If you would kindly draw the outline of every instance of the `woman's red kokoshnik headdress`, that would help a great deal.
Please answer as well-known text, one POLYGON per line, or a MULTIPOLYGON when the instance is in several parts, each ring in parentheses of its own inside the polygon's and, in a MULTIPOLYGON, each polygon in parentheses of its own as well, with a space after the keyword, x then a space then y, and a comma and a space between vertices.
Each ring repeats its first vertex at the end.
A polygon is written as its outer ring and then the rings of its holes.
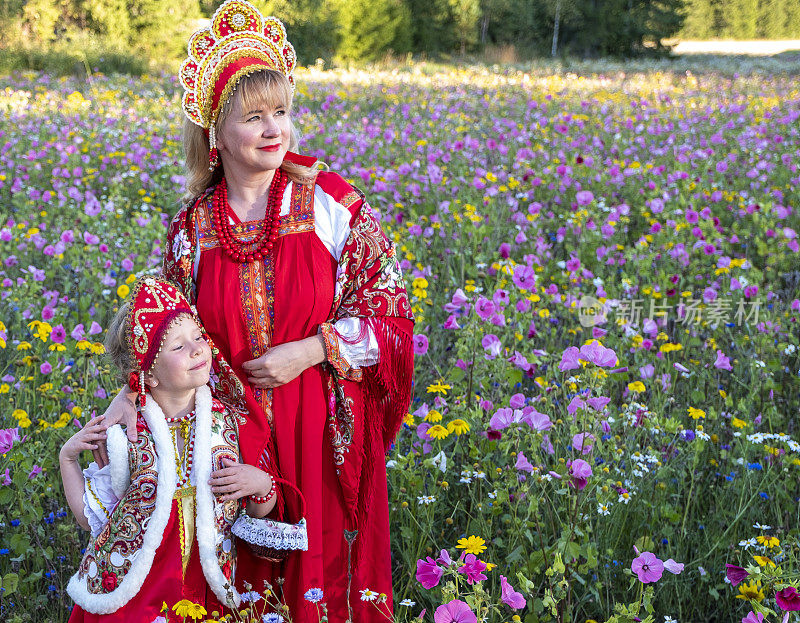
POLYGON ((133 356, 135 369, 129 376, 129 387, 138 393, 141 405, 145 406, 145 394, 144 373, 151 368, 160 352, 164 339, 172 323, 184 313, 196 318, 194 311, 182 293, 169 281, 152 277, 147 277, 136 282, 133 287, 128 315, 128 337, 130 349, 133 356))
POLYGON ((188 58, 182 63, 179 73, 179 79, 185 90, 182 102, 184 113, 192 122, 208 131, 210 151, 210 171, 218 164, 215 135, 215 124, 221 108, 231 95, 242 77, 264 69, 276 70, 284 74, 294 91, 294 79, 292 74, 296 63, 296 55, 293 46, 288 42, 284 25, 275 17, 265 17, 251 4, 245 0, 226 0, 216 11, 209 26, 200 29, 191 36, 188 46, 188 58))

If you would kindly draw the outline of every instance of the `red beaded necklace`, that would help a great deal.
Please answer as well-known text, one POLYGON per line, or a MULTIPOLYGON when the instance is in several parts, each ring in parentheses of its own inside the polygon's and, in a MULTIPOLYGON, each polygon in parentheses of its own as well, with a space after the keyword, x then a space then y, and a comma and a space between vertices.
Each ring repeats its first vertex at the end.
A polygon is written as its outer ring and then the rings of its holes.
POLYGON ((212 202, 212 213, 213 223, 218 235, 221 246, 226 254, 233 260, 240 263, 250 262, 254 260, 262 260, 271 252, 278 237, 277 224, 279 220, 283 196, 288 182, 288 176, 279 168, 277 168, 270 186, 267 204, 264 217, 255 240, 245 245, 240 244, 235 238, 228 217, 228 209, 227 186, 225 178, 219 183, 213 195, 212 202), (253 245, 249 251, 244 251, 243 247, 253 245))

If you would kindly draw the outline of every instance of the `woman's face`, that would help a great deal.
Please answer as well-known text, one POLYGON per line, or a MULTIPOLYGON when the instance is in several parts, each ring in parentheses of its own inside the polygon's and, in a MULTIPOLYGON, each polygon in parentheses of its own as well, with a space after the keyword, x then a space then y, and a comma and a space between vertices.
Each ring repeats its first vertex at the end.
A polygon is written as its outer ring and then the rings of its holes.
POLYGON ((259 104, 253 105, 247 110, 243 109, 242 99, 238 92, 234 95, 231 111, 223 122, 217 137, 217 147, 227 173, 240 174, 262 173, 268 170, 275 170, 280 166, 289 147, 291 135, 291 127, 288 106, 282 104, 276 105, 266 104, 270 98, 266 98, 259 104))

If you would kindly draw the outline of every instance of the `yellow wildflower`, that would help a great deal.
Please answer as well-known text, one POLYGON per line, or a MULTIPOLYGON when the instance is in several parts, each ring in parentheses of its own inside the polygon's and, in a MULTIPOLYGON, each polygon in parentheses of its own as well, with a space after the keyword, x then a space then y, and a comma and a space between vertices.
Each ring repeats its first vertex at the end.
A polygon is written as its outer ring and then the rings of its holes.
POLYGON ((127 285, 123 284, 117 288, 117 294, 120 299, 124 299, 130 293, 130 289, 127 285))
POLYGON ((436 439, 443 439, 447 437, 450 433, 447 428, 439 424, 436 424, 428 429, 427 433, 429 437, 436 439))
POLYGON ((445 385, 441 379, 434 384, 427 386, 427 393, 441 393, 445 395, 447 394, 447 391, 451 389, 451 385, 446 384, 445 385))
POLYGON ((90 345, 91 353, 101 355, 105 353, 105 348, 103 344, 99 342, 96 342, 90 345))
POLYGON ((29 417, 26 411, 22 409, 15 409, 12 413, 12 417, 13 417, 18 420, 22 419, 27 418, 29 417))
POLYGON ((645 386, 642 381, 636 381, 628 384, 628 390, 632 392, 639 393, 643 392, 646 390, 645 386))
POLYGON ((466 554, 473 554, 477 556, 483 553, 487 548, 485 545, 485 540, 480 537, 473 535, 468 537, 459 539, 458 543, 456 547, 460 549, 464 549, 466 554))
POLYGON ((701 418, 705 418, 706 414, 704 410, 692 407, 689 407, 687 410, 688 414, 694 419, 696 420, 701 418))
POLYGON ((206 614, 206 610, 202 605, 194 603, 188 600, 184 599, 173 605, 173 610, 179 617, 190 617, 194 620, 199 619, 206 614))
POLYGON ((761 580, 756 580, 750 582, 741 584, 738 588, 740 594, 735 596, 737 598, 749 601, 763 601, 765 596, 763 590, 761 590, 761 580))
POLYGON ((462 419, 455 419, 448 424, 447 429, 450 433, 455 432, 456 435, 460 435, 469 432, 470 428, 468 423, 462 419))
POLYGON ((754 559, 758 564, 759 566, 764 567, 768 565, 772 567, 776 567, 776 564, 768 557, 757 555, 753 555, 754 559))
POLYGON ((438 422, 442 420, 442 414, 437 410, 430 410, 424 418, 425 421, 434 422, 438 422))
POLYGON ((780 543, 779 539, 773 536, 768 536, 760 535, 756 537, 758 542, 768 548, 779 547, 780 543))
POLYGON ((80 350, 86 350, 91 348, 92 346, 91 342, 88 341, 84 339, 81 340, 76 343, 76 347, 80 350))
POLYGON ((17 351, 29 350, 31 348, 31 344, 27 341, 23 341, 19 343, 19 344, 16 348, 17 351))
POLYGON ((407 413, 403 420, 403 423, 409 426, 414 426, 415 422, 414 416, 410 413, 407 413))
POLYGON ((732 426, 736 428, 743 428, 748 425, 747 424, 746 422, 738 418, 734 417, 733 417, 731 421, 732 426))

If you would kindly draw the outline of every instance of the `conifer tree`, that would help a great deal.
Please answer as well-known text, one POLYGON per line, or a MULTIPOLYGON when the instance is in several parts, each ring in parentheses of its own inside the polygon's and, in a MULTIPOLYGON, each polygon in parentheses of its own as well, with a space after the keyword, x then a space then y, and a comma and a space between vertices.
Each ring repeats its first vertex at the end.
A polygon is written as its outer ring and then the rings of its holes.
POLYGON ((408 7, 400 0, 384 0, 377 2, 370 0, 343 0, 339 7, 341 34, 341 41, 338 54, 345 59, 374 61, 379 59, 389 52, 402 53, 410 51, 411 41, 411 21, 408 7))
POLYGON ((132 41, 135 47, 148 53, 154 58, 166 59, 173 58, 180 58, 185 52, 188 37, 196 26, 197 19, 201 17, 198 0, 127 0, 132 36, 132 41))

